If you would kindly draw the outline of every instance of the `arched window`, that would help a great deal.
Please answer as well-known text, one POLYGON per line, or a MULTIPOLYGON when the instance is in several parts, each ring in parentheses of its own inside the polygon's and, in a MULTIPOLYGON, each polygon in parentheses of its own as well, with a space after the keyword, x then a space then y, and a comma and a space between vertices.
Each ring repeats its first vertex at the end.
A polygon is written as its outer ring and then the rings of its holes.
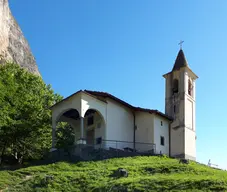
POLYGON ((173 81, 173 94, 178 93, 179 85, 178 81, 179 80, 175 79, 173 81))
POLYGON ((191 97, 192 95, 193 88, 191 80, 189 78, 188 83, 188 93, 191 97))

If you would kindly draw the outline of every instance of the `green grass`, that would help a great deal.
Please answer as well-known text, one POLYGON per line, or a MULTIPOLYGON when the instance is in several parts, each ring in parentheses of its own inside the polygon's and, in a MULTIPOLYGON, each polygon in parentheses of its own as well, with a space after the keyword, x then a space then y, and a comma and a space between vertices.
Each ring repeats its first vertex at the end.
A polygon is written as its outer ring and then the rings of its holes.
POLYGON ((105 191, 103 192, 112 191, 183 191, 227 191, 227 172, 210 168, 209 167, 192 162, 189 165, 179 164, 177 160, 164 157, 135 157, 131 158, 126 158, 112 159, 94 162, 81 162, 73 164, 64 162, 40 166, 35 166, 21 169, 14 171, 0 171, 0 191, 21 191, 26 192, 35 191, 39 192, 44 191, 67 191, 105 191), (113 172, 121 167, 128 170, 129 174, 128 178, 116 178, 111 176, 113 172), (53 180, 46 181, 45 179, 47 175, 49 176, 53 176, 53 180))

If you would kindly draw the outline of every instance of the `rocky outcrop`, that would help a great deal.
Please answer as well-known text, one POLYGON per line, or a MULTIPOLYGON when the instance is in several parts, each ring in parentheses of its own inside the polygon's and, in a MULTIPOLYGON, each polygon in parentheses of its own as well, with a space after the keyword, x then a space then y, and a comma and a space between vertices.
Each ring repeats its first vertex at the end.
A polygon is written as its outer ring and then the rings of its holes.
POLYGON ((4 60, 13 61, 18 64, 22 67, 27 69, 31 72, 35 74, 40 75, 35 59, 32 53, 28 43, 23 34, 19 26, 11 13, 9 6, 8 0, 0 0, 0 58, 0 64, 4 62, 4 60))

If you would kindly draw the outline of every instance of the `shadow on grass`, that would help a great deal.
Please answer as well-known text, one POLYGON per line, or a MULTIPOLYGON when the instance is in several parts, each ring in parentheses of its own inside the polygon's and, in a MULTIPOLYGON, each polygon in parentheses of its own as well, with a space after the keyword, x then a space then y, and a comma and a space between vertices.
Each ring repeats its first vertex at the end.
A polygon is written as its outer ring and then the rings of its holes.
POLYGON ((0 166, 0 171, 6 170, 10 170, 13 171, 18 169, 25 168, 33 166, 46 165, 54 163, 61 162, 75 163, 87 161, 97 161, 110 159, 117 158, 129 157, 142 156, 161 156, 163 155, 149 154, 144 154, 136 153, 138 154, 126 152, 125 153, 121 152, 121 154, 117 153, 115 152, 117 151, 98 150, 94 150, 88 153, 84 153, 84 154, 82 155, 73 155, 65 151, 60 150, 56 150, 56 151, 47 154, 43 159, 39 160, 34 160, 26 161, 25 163, 21 164, 16 164, 10 165, 6 164, 0 166), (84 155, 85 154, 86 157, 84 157, 84 155))

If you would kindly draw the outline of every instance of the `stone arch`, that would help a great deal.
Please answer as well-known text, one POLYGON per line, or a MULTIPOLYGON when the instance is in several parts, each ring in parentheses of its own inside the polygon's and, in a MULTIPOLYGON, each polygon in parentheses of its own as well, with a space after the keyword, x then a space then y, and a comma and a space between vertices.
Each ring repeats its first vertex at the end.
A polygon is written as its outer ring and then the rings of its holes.
POLYGON ((105 118, 102 113, 98 110, 94 108, 89 108, 85 111, 84 115, 84 117, 89 110, 91 111, 91 110, 96 112, 96 114, 97 112, 99 116, 100 114, 100 116, 104 121, 105 124, 105 118))
POLYGON ((100 111, 96 109, 90 108, 86 110, 86 111, 84 114, 84 128, 86 141, 88 145, 90 144, 92 145, 101 144, 104 139, 105 141, 106 137, 106 123, 105 119, 100 111))
POLYGON ((70 145, 70 146, 74 144, 80 137, 80 114, 78 110, 74 108, 70 108, 63 110, 53 119, 54 127, 51 128, 54 129, 55 129, 55 134, 54 139, 55 137, 55 143, 56 147, 64 147, 70 145), (59 135, 63 135, 61 136, 59 138, 59 135))
POLYGON ((77 111, 78 115, 78 119, 80 116, 80 111, 78 109, 74 108, 68 108, 64 109, 56 115, 55 115, 53 120, 57 123, 58 121, 59 123, 60 118, 65 114, 70 111, 77 111))
POLYGON ((192 96, 193 88, 192 82, 191 79, 188 79, 188 93, 191 97, 192 96))

